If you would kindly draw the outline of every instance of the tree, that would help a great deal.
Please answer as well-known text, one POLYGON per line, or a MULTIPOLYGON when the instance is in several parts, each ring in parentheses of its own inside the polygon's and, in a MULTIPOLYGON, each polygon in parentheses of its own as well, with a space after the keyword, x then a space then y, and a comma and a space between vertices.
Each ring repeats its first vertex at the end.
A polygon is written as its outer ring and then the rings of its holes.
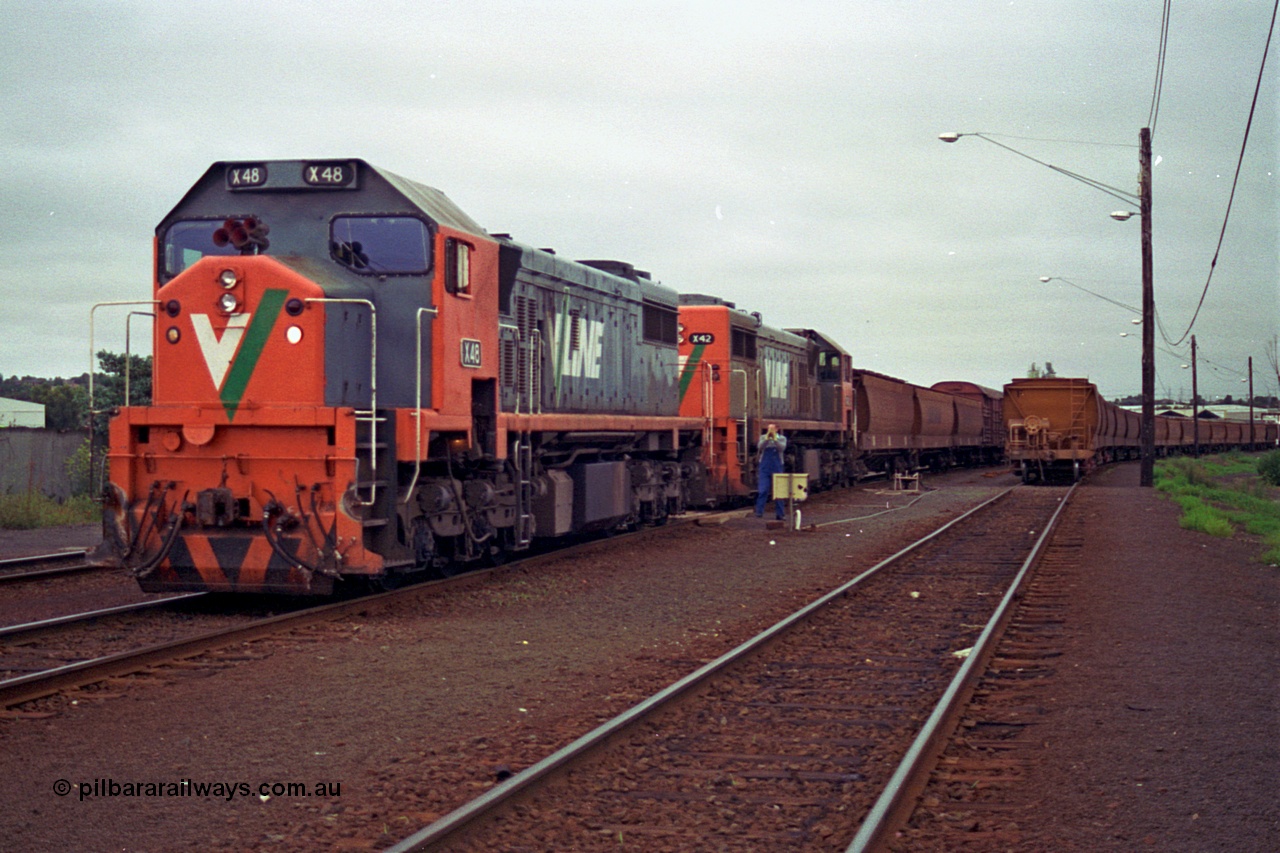
POLYGON ((86 428, 87 422, 87 409, 88 399, 87 390, 79 385, 66 382, 32 387, 31 392, 31 401, 45 405, 45 428, 59 430, 73 430, 86 428))
MULTIPOLYGON (((103 350, 96 353, 103 373, 95 373, 95 407, 101 410, 125 405, 126 360, 124 355, 103 350)), ((152 356, 142 357, 131 355, 128 362, 128 377, 129 405, 149 405, 151 400, 152 366, 152 356)))
MULTIPOLYGON (((93 407, 99 412, 108 411, 125 405, 126 360, 124 355, 103 350, 96 353, 103 372, 95 374, 93 407)), ((152 374, 152 356, 142 357, 131 355, 128 361, 128 404, 132 406, 150 405, 151 400, 152 374)), ((95 420, 94 433, 105 439, 108 429, 108 418, 100 417, 95 420)))
MULTIPOLYGON (((70 379, 9 376, 0 376, 0 396, 43 404, 46 408, 46 427, 59 430, 83 429, 89 424, 88 373, 70 379)), ((99 411, 109 411, 125 404, 125 372, 126 360, 124 355, 103 350, 96 353, 102 371, 94 374, 94 407, 99 411)), ((152 374, 152 358, 131 355, 128 361, 129 373, 129 403, 134 406, 149 405, 151 400, 152 374)), ((108 419, 100 417, 95 424, 95 433, 105 438, 108 419)))

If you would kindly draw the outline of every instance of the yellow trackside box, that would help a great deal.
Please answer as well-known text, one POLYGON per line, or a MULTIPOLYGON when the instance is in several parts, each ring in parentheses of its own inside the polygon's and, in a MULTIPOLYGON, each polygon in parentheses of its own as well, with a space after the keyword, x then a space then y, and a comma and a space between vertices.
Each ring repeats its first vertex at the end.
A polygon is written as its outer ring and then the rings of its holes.
POLYGON ((772 490, 774 500, 783 500, 788 499, 796 501, 803 501, 807 499, 808 490, 807 479, 807 473, 782 473, 773 475, 772 490))

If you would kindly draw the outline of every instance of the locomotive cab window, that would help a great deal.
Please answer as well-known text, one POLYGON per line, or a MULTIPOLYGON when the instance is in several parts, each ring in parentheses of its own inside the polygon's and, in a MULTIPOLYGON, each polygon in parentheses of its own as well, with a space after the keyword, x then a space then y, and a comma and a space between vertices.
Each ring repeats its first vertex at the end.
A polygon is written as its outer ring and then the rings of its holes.
POLYGON ((219 246, 214 240, 214 233, 224 225, 224 219, 212 220, 180 221, 170 226, 164 236, 161 256, 163 280, 167 281, 185 270, 204 256, 238 256, 241 252, 229 243, 219 246))
POLYGON ((471 295, 470 258, 472 247, 468 244, 453 238, 448 238, 445 242, 445 287, 450 294, 471 295))
POLYGON ((819 382, 841 382, 841 358, 839 353, 832 351, 823 351, 818 353, 818 364, 817 377, 819 382))
POLYGON ((332 221, 330 243, 331 255, 335 261, 359 273, 376 275, 389 274, 423 274, 429 271, 431 236, 427 224, 422 220, 408 216, 338 216, 332 221))

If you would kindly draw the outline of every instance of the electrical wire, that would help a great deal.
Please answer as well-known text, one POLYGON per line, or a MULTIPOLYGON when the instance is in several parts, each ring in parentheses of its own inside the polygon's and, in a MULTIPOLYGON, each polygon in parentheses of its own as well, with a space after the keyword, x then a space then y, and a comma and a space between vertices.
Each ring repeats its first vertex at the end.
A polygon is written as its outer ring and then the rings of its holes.
POLYGON ((1083 145, 1090 145, 1102 147, 1119 147, 1137 149, 1138 145, 1131 143, 1108 143, 1089 140, 1036 137, 1002 133, 985 133, 983 134, 964 134, 968 135, 982 135, 990 137, 997 136, 1003 138, 1042 142, 1083 145))
POLYGON ((1161 31, 1156 73, 1149 116, 1147 124, 1151 131, 1152 138, 1154 139, 1159 110, 1167 52, 1171 6, 1172 0, 1165 0, 1163 6, 1161 31))
POLYGON ((1172 341, 1165 337, 1165 341, 1172 346, 1177 346, 1187 339, 1195 325, 1208 292, 1224 240, 1236 191, 1263 80, 1269 48, 1274 31, 1277 13, 1280 9, 1280 0, 1275 4, 1256 84, 1230 194, 1222 226, 1205 285, 1192 318, 1182 336, 1176 341, 1172 341))
POLYGON ((1129 204, 1137 204, 1139 199, 1137 195, 1116 187, 1111 186, 1063 168, 1041 160, 993 139, 991 135, 979 132, 963 134, 965 135, 976 136, 1026 159, 1049 168, 1059 173, 1074 179, 1114 197, 1129 204))

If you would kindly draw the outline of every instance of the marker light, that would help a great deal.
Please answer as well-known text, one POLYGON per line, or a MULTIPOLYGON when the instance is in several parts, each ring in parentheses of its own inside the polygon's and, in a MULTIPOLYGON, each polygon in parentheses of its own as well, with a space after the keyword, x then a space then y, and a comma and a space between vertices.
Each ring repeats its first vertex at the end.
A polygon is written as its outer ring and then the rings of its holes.
POLYGON ((291 325, 286 329, 286 339, 291 344, 297 344, 303 339, 303 331, 299 326, 291 325))
POLYGON ((220 274, 218 278, 219 283, 226 289, 230 289, 236 286, 239 281, 236 272, 231 269, 224 269, 220 274))
POLYGON ((175 344, 179 342, 181 335, 180 330, 176 327, 169 327, 166 331, 166 340, 171 344, 175 344))
POLYGON ((233 293, 228 292, 221 295, 218 300, 219 309, 229 314, 234 313, 238 307, 238 301, 233 293))
POLYGON ((171 317, 177 317, 182 309, 179 301, 175 299, 166 301, 165 308, 166 313, 171 317))

